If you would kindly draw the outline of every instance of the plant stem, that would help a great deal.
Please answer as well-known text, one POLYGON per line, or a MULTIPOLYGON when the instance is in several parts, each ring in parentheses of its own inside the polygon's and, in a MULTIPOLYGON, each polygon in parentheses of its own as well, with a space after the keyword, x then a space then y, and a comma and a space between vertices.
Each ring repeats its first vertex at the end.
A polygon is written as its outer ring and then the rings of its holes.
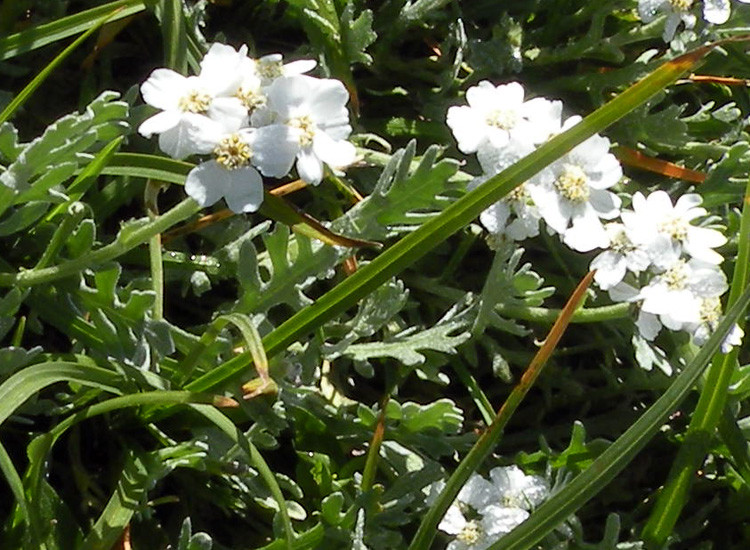
POLYGON ((201 207, 191 199, 186 199, 164 214, 151 221, 145 223, 140 227, 124 235, 120 233, 114 242, 80 257, 51 267, 40 269, 33 269, 16 273, 0 273, 0 287, 7 286, 29 287, 54 281, 80 272, 87 268, 112 260, 141 244, 145 243, 154 235, 162 232, 198 212, 201 207))

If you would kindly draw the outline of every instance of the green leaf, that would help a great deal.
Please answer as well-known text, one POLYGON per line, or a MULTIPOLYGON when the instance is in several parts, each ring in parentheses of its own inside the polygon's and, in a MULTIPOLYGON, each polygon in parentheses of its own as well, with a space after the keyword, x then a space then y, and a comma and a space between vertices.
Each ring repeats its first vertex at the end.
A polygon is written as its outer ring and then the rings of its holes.
POLYGON ((106 132, 108 127, 120 134, 128 127, 125 122, 128 112, 127 104, 118 100, 119 96, 116 92, 104 92, 88 105, 84 113, 67 115, 50 125, 41 136, 22 146, 22 150, 4 172, 0 173, 0 183, 17 191, 23 191, 38 184, 42 187, 56 184, 73 174, 71 173, 56 176, 57 181, 45 180, 45 175, 53 168, 63 163, 71 163, 76 167, 82 165, 83 154, 92 150, 106 132))
POLYGON ((198 442, 188 442, 165 448, 149 453, 128 452, 120 479, 105 508, 97 520, 81 546, 80 550, 98 550, 111 548, 121 536, 124 529, 130 522, 136 511, 145 509, 148 492, 152 489, 157 482, 179 467, 187 467, 195 469, 203 469, 206 455, 205 445, 198 442))
POLYGON ((350 63, 358 62, 369 66, 372 62, 372 58, 366 51, 367 47, 374 43, 377 38, 377 34, 372 30, 373 16, 372 10, 367 9, 363 10, 358 17, 354 18, 354 2, 349 1, 346 5, 341 16, 341 39, 345 54, 350 63))
POLYGON ((49 203, 36 201, 27 203, 15 210, 5 219, 0 224, 0 237, 7 236, 25 230, 45 214, 49 207, 49 203))

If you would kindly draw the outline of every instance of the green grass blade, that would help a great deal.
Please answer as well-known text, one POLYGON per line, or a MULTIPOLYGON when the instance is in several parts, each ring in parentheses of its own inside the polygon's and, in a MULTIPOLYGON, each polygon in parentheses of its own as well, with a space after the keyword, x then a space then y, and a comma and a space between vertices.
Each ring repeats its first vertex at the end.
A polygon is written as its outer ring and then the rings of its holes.
POLYGON ((34 540, 36 537, 37 529, 27 501, 22 482, 20 476, 13 463, 4 446, 0 442, 0 469, 10 487, 21 514, 21 519, 26 522, 29 527, 29 533, 35 546, 39 546, 39 540, 34 540))
MULTIPOLYGON (((451 205, 440 215, 432 219, 375 258, 372 262, 349 277, 314 303, 292 316, 264 339, 264 346, 269 357, 279 352, 302 335, 310 332, 323 323, 351 307, 391 277, 399 273, 477 217, 485 209, 586 139, 608 127, 672 83, 698 62, 713 47, 707 46, 679 57, 664 64, 606 104, 592 113, 575 126, 548 141, 532 153, 492 178, 451 205)), ((244 353, 213 370, 187 386, 192 391, 205 391, 224 382, 247 366, 250 354, 244 353)))
POLYGON ((248 456, 251 462, 269 488, 274 499, 279 507, 286 536, 286 550, 293 550, 295 537, 281 489, 268 465, 262 455, 249 439, 234 425, 230 419, 214 407, 203 405, 192 405, 194 409, 212 422, 232 439, 248 456))
MULTIPOLYGON (((730 383, 736 367, 739 350, 736 346, 729 354, 716 354, 708 372, 694 413, 663 490, 658 496, 655 505, 643 531, 642 538, 646 543, 655 547, 663 545, 671 534, 685 504, 696 471, 704 459, 716 430, 726 403, 730 383)), ((737 256, 728 301, 729 307, 736 301, 740 292, 747 286, 750 257, 750 183, 748 183, 743 203, 737 256)))
POLYGON ((85 166, 66 190, 66 193, 70 199, 68 202, 58 205, 45 217, 45 221, 50 221, 56 216, 62 213, 72 201, 80 200, 111 160, 116 151, 124 139, 121 135, 113 140, 97 153, 93 160, 85 166))
POLYGON ((0 425, 6 421, 24 402, 44 388, 58 382, 75 382, 85 385, 99 388, 112 393, 118 394, 122 391, 121 386, 123 379, 117 374, 109 370, 77 363, 56 361, 31 366, 23 369, 13 375, 0 385, 0 425))
POLYGON ((98 21, 109 14, 111 14, 110 21, 116 21, 145 10, 144 0, 118 0, 75 14, 61 18, 46 24, 36 26, 27 30, 1 38, 0 39, 0 61, 11 58, 88 30, 98 21))
POLYGON ((101 173, 105 175, 137 177, 156 180, 183 185, 187 175, 195 165, 191 163, 153 155, 130 153, 115 153, 112 157, 111 162, 103 168, 101 173))
POLYGON ((162 15, 161 20, 161 24, 164 42, 165 58, 165 66, 181 74, 185 74, 187 70, 187 55, 188 47, 185 20, 182 0, 160 0, 161 11, 162 15))
POLYGON ((109 13, 91 25, 90 28, 79 37, 59 54, 43 69, 36 76, 17 96, 13 98, 4 110, 0 114, 0 125, 7 121, 18 108, 24 104, 33 93, 46 79, 75 49, 115 14, 109 13))
POLYGON ((672 384, 664 393, 627 431, 610 446, 585 470, 536 510, 529 519, 491 546, 487 550, 528 550, 592 498, 623 470, 638 453, 658 431, 668 417, 691 391, 711 359, 718 350, 732 325, 742 314, 750 301, 750 286, 744 291, 711 336, 688 366, 677 376, 672 384))

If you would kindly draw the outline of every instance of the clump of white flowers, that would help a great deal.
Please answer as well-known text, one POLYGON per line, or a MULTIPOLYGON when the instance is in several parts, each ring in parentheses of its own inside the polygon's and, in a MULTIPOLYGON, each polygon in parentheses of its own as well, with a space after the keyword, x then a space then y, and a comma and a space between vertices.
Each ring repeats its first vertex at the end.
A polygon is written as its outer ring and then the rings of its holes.
MULTIPOLYGON (((632 210, 624 210, 621 214, 622 223, 611 223, 612 238, 610 247, 592 261, 591 268, 596 269, 595 280, 603 290, 608 290, 612 300, 635 302, 640 307, 636 325, 642 337, 652 341, 663 327, 676 331, 681 330, 690 333, 696 345, 703 345, 721 319, 722 311, 720 297, 728 288, 726 277, 719 266, 724 258, 713 249, 726 244, 727 238, 718 230, 693 224, 694 220, 707 216, 707 211, 700 206, 702 199, 698 194, 685 194, 674 203, 665 191, 656 191, 646 197, 638 191, 632 198, 632 210)), ((736 324, 725 340, 721 350, 725 352, 741 342, 742 332, 736 324)))
MULTIPOLYGON (((693 7, 698 4, 693 0, 638 0, 638 12, 643 22, 650 23, 662 15, 666 15, 665 27, 662 36, 665 42, 671 42, 681 22, 684 24, 686 29, 692 29, 697 21, 697 17, 693 12, 693 7)), ((722 24, 727 22, 731 13, 730 0, 703 0, 703 7, 702 14, 706 22, 713 24, 722 24)), ((738 0, 743 3, 750 3, 750 0, 738 0)))
MULTIPOLYGON (((448 546, 446 550, 483 550, 526 520, 532 510, 541 504, 549 495, 549 485, 543 477, 535 475, 527 475, 515 465, 506 467, 498 467, 491 470, 489 480, 475 473, 471 476, 447 511, 438 528, 442 531, 455 537, 448 546)), ((431 504, 445 485, 437 482, 431 487, 427 502, 431 504)))
POLYGON ((202 206, 210 206, 224 197, 230 209, 237 213, 257 211, 263 201, 263 177, 284 178, 295 165, 300 179, 315 186, 323 180, 324 164, 334 168, 346 167, 355 160, 355 148, 347 139, 352 130, 346 105, 350 95, 339 80, 314 78, 305 74, 317 66, 314 60, 301 60, 284 64, 280 54, 272 54, 256 59, 248 57, 246 45, 237 50, 230 46, 216 43, 212 45, 201 62, 199 75, 186 77, 166 68, 155 69, 141 87, 144 102, 161 110, 143 122, 137 131, 145 137, 159 134, 159 147, 168 155, 180 159, 193 155, 210 155, 210 160, 206 160, 188 173, 185 186, 187 194, 202 206))
MULTIPOLYGON (((657 191, 646 197, 638 192, 632 198, 632 210, 621 211, 621 198, 611 191, 623 176, 620 163, 609 151, 611 142, 605 137, 594 135, 548 166, 480 215, 480 222, 489 232, 489 244, 493 247, 506 240, 518 241, 538 235, 542 221, 550 234, 559 234, 563 243, 580 253, 603 249, 590 265, 596 272, 594 280, 613 300, 633 302, 638 306, 637 328, 642 338, 652 341, 663 327, 689 332, 697 345, 703 344, 719 323, 722 313, 720 297, 728 288, 726 277, 719 267, 724 258, 714 250, 727 241, 720 231, 693 223, 708 215, 698 194, 684 194, 674 205, 667 192, 657 191)), ((525 100, 523 87, 516 82, 496 86, 484 81, 466 91, 468 106, 453 106, 448 109, 447 120, 462 153, 476 153, 483 174, 470 183, 469 188, 475 188, 528 154, 548 138, 577 124, 581 119, 575 115, 562 122, 562 102, 539 98, 525 100)), ((741 341, 742 330, 737 325, 724 341, 724 352, 741 341)))

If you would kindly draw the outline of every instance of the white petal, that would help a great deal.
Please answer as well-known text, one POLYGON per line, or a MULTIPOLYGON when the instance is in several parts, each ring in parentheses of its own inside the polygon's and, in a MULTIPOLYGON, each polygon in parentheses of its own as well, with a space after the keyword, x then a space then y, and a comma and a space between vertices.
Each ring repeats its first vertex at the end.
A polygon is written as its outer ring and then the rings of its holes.
POLYGON ((657 336, 660 331, 662 326, 656 315, 641 311, 636 322, 640 335, 647 340, 652 341, 657 336))
POLYGON ((484 140, 486 135, 484 122, 477 111, 467 106, 453 106, 448 109, 447 114, 447 124, 451 129, 458 144, 458 148, 464 153, 468 154, 476 151, 484 140))
POLYGON ((185 189, 188 195, 192 198, 199 204, 204 207, 214 204, 224 196, 230 185, 230 172, 213 160, 203 163, 192 169, 188 175, 185 184, 185 189))
POLYGON ((177 109, 179 101, 183 94, 189 90, 188 78, 169 69, 161 68, 153 71, 149 77, 141 86, 141 93, 146 103, 157 108, 165 110, 170 109, 177 109))
POLYGON ((704 9, 703 11, 704 19, 710 23, 715 24, 723 24, 728 20, 730 13, 730 9, 729 0, 704 0, 704 9))
POLYGON ((213 95, 233 95, 239 87, 243 75, 241 68, 245 65, 243 61, 246 57, 247 46, 243 46, 238 52, 231 46, 219 43, 213 43, 201 62, 201 69, 199 77, 206 88, 210 90, 213 95))
POLYGON ((322 181, 323 173, 323 167, 322 163, 312 151, 312 147, 308 147, 300 150, 297 156, 297 160, 296 167, 301 179, 312 185, 317 185, 322 181))
POLYGON ((594 279, 603 290, 607 290, 621 282, 626 273, 626 263, 621 255, 610 251, 605 251, 596 257, 591 264, 589 269, 596 270, 594 279))
POLYGON ((167 131, 175 127, 180 123, 181 115, 178 111, 172 110, 166 110, 158 113, 147 119, 139 126, 138 131, 141 135, 147 138, 151 137, 154 134, 159 134, 167 131))
POLYGON ((207 114, 211 119, 223 126, 226 133, 231 133, 235 132, 247 124, 247 109, 237 97, 218 97, 213 100, 209 106, 207 114))
POLYGON ((344 167, 354 162, 356 155, 356 148, 349 142, 345 140, 335 141, 323 132, 317 131, 314 136, 312 145, 312 149, 315 155, 322 161, 332 167, 344 167))
POLYGON ((505 508, 498 505, 487 506, 483 511, 482 526, 487 534, 491 536, 508 533, 527 519, 530 515, 528 511, 518 508, 505 508))
POLYGON ((280 178, 288 174, 291 170, 296 156, 300 150, 298 138, 291 132, 291 127, 280 124, 275 124, 257 129, 254 133, 252 144, 253 155, 252 162, 265 176, 280 178))
POLYGON ((263 201, 263 185, 261 176, 256 169, 250 166, 245 166, 232 170, 228 170, 230 177, 230 183, 225 193, 225 197, 227 204, 232 211, 236 213, 244 213, 257 211, 263 201))
POLYGON ((291 76, 306 73, 312 70, 317 66, 317 62, 314 60, 303 59, 294 61, 288 63, 283 66, 283 72, 285 76, 291 76))

